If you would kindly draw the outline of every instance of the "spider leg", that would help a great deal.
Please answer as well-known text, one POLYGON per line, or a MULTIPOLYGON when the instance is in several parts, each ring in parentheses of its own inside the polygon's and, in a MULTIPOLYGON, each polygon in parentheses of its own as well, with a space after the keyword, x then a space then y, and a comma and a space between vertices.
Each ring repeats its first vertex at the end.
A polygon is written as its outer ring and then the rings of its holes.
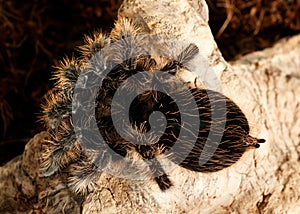
POLYGON ((90 192, 94 190, 94 180, 96 177, 98 175, 102 172, 98 170, 97 166, 89 161, 88 158, 83 155, 82 155, 80 159, 75 163, 77 164, 72 164, 68 169, 69 175, 68 180, 68 184, 69 188, 75 192, 77 194, 85 195, 90 192))
POLYGON ((114 41, 122 39, 129 37, 133 37, 139 34, 146 34, 150 33, 150 30, 147 24, 143 19, 141 16, 137 15, 133 17, 128 17, 120 19, 115 23, 115 26, 110 35, 110 36, 112 39, 114 41))
POLYGON ((172 186, 172 183, 168 177, 168 176, 162 167, 160 163, 157 159, 156 156, 158 152, 158 149, 155 149, 155 146, 149 145, 136 145, 135 147, 136 151, 140 154, 143 159, 143 160, 147 162, 155 180, 161 190, 164 191, 168 189, 172 186))
POLYGON ((94 54, 98 52, 106 45, 110 43, 110 38, 106 35, 104 34, 100 31, 95 31, 91 36, 85 35, 84 40, 85 44, 79 47, 79 50, 82 54, 87 60, 91 58, 94 54))
POLYGON ((183 65, 193 59, 199 52, 199 48, 193 43, 192 43, 187 47, 178 55, 177 60, 179 63, 183 65))
POLYGON ((51 134, 52 132, 50 130, 51 140, 47 141, 43 144, 43 148, 41 170, 42 175, 49 176, 53 174, 60 169, 66 167, 70 163, 78 159, 81 152, 81 148, 74 132, 73 128, 67 123, 64 122, 56 129, 55 134, 51 134))

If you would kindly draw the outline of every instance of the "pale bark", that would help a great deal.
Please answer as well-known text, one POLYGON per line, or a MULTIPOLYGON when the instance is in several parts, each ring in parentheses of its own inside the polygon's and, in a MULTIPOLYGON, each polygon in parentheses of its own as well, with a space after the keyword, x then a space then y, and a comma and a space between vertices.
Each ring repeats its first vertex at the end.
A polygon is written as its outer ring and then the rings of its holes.
MULTIPOLYGON (((169 176, 173 183, 173 187, 164 192, 160 190, 153 180, 147 180, 139 181, 119 178, 103 173, 98 178, 95 191, 84 198, 76 197, 68 189, 65 183, 66 175, 61 173, 45 178, 39 176, 39 161, 41 145, 48 135, 43 132, 35 136, 27 145, 23 154, 0 168, 0 213, 7 213, 17 212, 22 213, 34 212, 59 213, 178 213, 300 213, 300 189, 297 185, 300 181, 300 69, 300 36, 286 39, 269 49, 248 55, 228 65, 222 57, 216 45, 208 25, 208 10, 204 0, 163 0, 159 1, 138 0, 134 1, 125 1, 120 13, 130 15, 137 13, 141 15, 154 33, 163 33, 176 38, 185 42, 193 42, 199 47, 201 56, 208 61, 209 65, 201 61, 193 62, 206 71, 210 65, 216 75, 211 75, 215 82, 219 83, 218 89, 237 103, 246 115, 251 125, 251 133, 255 136, 266 138, 266 143, 256 150, 250 150, 235 164, 219 172, 206 174, 193 172, 182 168, 162 157, 160 160, 166 168, 171 168, 169 176)), ((184 73, 181 78, 194 84, 195 75, 184 73)))

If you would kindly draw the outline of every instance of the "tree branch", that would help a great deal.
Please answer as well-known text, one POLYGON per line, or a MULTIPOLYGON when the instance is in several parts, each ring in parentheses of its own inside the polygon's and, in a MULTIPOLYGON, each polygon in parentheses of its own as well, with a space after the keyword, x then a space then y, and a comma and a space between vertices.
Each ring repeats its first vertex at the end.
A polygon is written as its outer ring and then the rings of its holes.
MULTIPOLYGON (((63 172, 47 177, 39 177, 41 146, 48 137, 46 132, 39 133, 27 144, 23 155, 16 158, 0 168, 0 213, 32 213, 36 212, 55 213, 203 213, 243 212, 248 213, 255 213, 268 212, 272 213, 291 212, 300 212, 299 200, 300 190, 297 186, 300 182, 300 124, 299 71, 300 36, 283 40, 272 48, 248 55, 229 65, 222 57, 215 43, 208 24, 208 9, 204 0, 162 0, 158 1, 140 0, 124 2, 120 10, 120 16, 131 16, 138 13, 147 23, 152 32, 171 36, 188 43, 195 43, 199 48, 204 61, 195 61, 195 65, 205 71, 211 68, 216 74, 211 76, 213 82, 219 82, 218 89, 239 105, 246 115, 251 125, 251 131, 256 136, 264 137, 267 142, 258 149, 246 152, 240 160, 230 167, 214 173, 198 173, 182 168, 163 157, 159 158, 165 167, 172 169, 169 174, 174 186, 163 193, 153 180, 144 180, 140 181, 118 178, 103 172, 97 179, 95 190, 86 196, 77 196, 69 190, 66 183, 67 175, 63 172)), ((181 78, 192 86, 198 87, 195 74, 189 72, 180 74, 181 78)))

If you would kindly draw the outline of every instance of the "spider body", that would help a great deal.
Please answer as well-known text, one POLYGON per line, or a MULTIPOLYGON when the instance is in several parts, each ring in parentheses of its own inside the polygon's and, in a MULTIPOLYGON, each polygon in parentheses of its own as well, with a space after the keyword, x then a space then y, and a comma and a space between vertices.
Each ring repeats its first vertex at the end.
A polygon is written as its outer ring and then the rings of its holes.
MULTIPOLYGON (((95 33, 93 37, 86 37, 86 44, 81 47, 83 58, 77 61, 73 59, 62 62, 54 76, 57 82, 54 89, 50 92, 43 107, 43 120, 52 139, 45 143, 42 161, 42 172, 45 176, 49 176, 61 169, 67 168, 69 172, 69 185, 76 193, 85 193, 93 184, 93 179, 107 166, 133 153, 148 164, 154 179, 161 190, 168 190, 173 184, 157 158, 160 155, 165 155, 180 166, 190 170, 206 173, 218 171, 231 165, 237 161, 249 147, 257 148, 264 140, 249 136, 249 127, 247 119, 240 109, 233 101, 216 91, 192 88, 185 89, 172 85, 178 71, 182 69, 186 69, 185 64, 194 58, 198 53, 198 48, 193 44, 188 45, 173 59, 158 55, 141 54, 141 46, 149 44, 142 39, 135 39, 140 33, 149 33, 149 29, 145 26, 145 22, 141 25, 135 24, 133 19, 120 19, 110 36, 106 36, 100 33, 95 33), (108 59, 114 62, 114 65, 103 79, 95 100, 95 116, 98 127, 88 127, 81 132, 100 132, 106 144, 99 144, 96 138, 87 138, 79 139, 75 132, 72 117, 72 112, 76 107, 72 101, 75 87, 79 77, 85 71, 89 72, 89 61, 95 57, 104 46, 116 42, 120 41, 114 48, 115 52, 109 54, 108 59), (119 88, 130 92, 142 87, 146 84, 142 79, 128 79, 133 75, 146 72, 154 89, 158 85, 170 84, 170 88, 177 93, 177 99, 173 99, 171 95, 155 90, 147 90, 135 97, 129 108, 129 121, 135 131, 125 132, 126 138, 124 139, 115 128, 112 116, 112 101, 119 88), (196 102, 196 113, 188 116, 201 121, 197 128, 196 141, 183 136, 185 140, 178 141, 182 127, 186 121, 182 121, 181 114, 177 101, 182 105, 196 102), (155 136, 144 138, 144 134, 150 131, 153 125, 149 121, 150 114, 157 111, 161 112, 166 117, 166 125, 164 131, 159 137, 155 136), (136 47, 138 50, 136 55, 123 60, 124 56, 130 53, 132 47, 136 47), (159 74, 161 72, 168 74, 167 79, 161 82, 159 74), (108 152, 108 148, 115 152, 115 156, 108 152), (133 37, 133 40, 126 40, 126 37, 133 37), (125 49, 129 42, 131 48, 125 49), (176 150, 172 150, 174 146, 178 146, 176 150), (83 147, 82 140, 87 146, 83 147), (192 94, 192 98, 186 95, 192 94)), ((90 115, 86 114, 83 124, 89 124, 90 115)), ((104 62, 97 60, 96 66, 102 67, 104 62)), ((194 123, 186 125, 192 127, 194 123)), ((78 109, 83 103, 79 103, 78 109)))

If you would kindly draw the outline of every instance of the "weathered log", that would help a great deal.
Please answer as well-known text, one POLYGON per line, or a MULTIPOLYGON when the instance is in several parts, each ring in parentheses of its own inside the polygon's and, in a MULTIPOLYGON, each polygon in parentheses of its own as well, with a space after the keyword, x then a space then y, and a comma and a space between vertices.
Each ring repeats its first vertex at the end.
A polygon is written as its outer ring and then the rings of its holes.
MULTIPOLYGON (((46 132, 39 133, 27 144, 23 155, 15 158, 0 169, 0 213, 142 213, 226 213, 230 212, 245 213, 279 213, 300 212, 300 190, 297 186, 300 181, 300 119, 300 87, 300 57, 300 36, 282 40, 272 48, 245 56, 229 65, 222 57, 216 45, 208 25, 208 11, 205 1, 179 0, 147 1, 143 0, 129 1, 124 2, 120 10, 120 16, 131 16, 137 13, 144 19, 153 32, 165 34, 187 43, 193 42, 198 46, 204 61, 195 62, 204 70, 214 71, 212 82, 219 83, 217 89, 237 103, 246 115, 251 125, 251 132, 266 139, 266 143, 262 145, 259 149, 246 152, 240 160, 230 167, 214 173, 198 173, 182 168, 162 156, 160 160, 166 168, 170 168, 169 176, 173 183, 173 187, 163 192, 158 187, 153 180, 145 180, 139 181, 115 177, 104 172, 97 178, 95 190, 85 197, 77 196, 69 190, 66 183, 67 176, 63 171, 47 178, 40 176, 40 166, 41 146, 48 137, 46 132)), ((196 75, 192 73, 182 73, 181 78, 193 86, 196 75)))

